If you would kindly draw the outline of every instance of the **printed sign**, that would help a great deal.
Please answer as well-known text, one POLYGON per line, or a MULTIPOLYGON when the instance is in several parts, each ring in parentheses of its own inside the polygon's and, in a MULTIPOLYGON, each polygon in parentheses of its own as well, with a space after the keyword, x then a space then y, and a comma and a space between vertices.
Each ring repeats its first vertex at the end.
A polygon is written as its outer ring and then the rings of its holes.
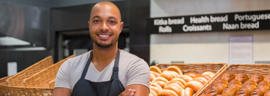
POLYGON ((153 34, 158 33, 179 33, 194 32, 198 32, 225 31, 229 31, 250 30, 261 30, 270 29, 269 24, 270 26, 270 10, 265 11, 245 12, 230 13, 216 14, 199 15, 189 16, 169 17, 159 18, 152 18, 148 19, 147 24, 147 30, 153 34))

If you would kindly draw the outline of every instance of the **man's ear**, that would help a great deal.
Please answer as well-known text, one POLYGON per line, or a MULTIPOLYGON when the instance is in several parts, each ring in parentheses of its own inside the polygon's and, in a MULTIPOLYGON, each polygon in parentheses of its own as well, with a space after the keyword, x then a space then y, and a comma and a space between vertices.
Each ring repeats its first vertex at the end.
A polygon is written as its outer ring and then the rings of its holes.
POLYGON ((121 22, 120 25, 120 33, 121 33, 123 28, 124 22, 121 22))
POLYGON ((88 21, 88 26, 90 32, 90 21, 88 21))

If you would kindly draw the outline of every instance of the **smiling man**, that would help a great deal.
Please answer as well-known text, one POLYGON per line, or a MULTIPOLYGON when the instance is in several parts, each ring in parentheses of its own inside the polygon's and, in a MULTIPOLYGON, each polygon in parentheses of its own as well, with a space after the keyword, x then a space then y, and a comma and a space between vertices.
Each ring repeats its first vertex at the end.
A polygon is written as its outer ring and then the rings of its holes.
POLYGON ((79 56, 69 59, 63 63, 58 72, 56 78, 54 91, 52 96, 148 96, 149 92, 149 85, 150 73, 148 65, 144 60, 138 57, 123 50, 118 49, 118 39, 124 25, 121 19, 120 11, 116 5, 108 1, 103 1, 94 5, 91 11, 90 16, 90 21, 88 21, 89 30, 91 39, 94 41, 93 46, 93 50, 79 56))

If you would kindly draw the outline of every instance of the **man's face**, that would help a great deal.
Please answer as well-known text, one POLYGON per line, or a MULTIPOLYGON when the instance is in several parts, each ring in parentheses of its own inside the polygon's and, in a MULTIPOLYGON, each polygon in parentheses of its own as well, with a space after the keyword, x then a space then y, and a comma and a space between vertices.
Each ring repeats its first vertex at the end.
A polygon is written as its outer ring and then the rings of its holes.
POLYGON ((90 35, 92 39, 97 46, 101 48, 108 48, 117 43, 118 39, 123 27, 123 22, 121 22, 121 19, 120 12, 117 8, 116 6, 106 5, 97 5, 93 7, 93 8, 90 15, 90 21, 88 21, 90 35))

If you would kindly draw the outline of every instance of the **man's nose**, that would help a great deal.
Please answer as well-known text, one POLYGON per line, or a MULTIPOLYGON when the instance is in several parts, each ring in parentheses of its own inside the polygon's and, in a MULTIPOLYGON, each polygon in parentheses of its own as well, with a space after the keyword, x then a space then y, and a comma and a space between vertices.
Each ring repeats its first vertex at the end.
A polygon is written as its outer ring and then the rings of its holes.
POLYGON ((103 32, 107 32, 109 28, 108 27, 107 23, 105 22, 103 22, 100 28, 101 31, 103 32))

